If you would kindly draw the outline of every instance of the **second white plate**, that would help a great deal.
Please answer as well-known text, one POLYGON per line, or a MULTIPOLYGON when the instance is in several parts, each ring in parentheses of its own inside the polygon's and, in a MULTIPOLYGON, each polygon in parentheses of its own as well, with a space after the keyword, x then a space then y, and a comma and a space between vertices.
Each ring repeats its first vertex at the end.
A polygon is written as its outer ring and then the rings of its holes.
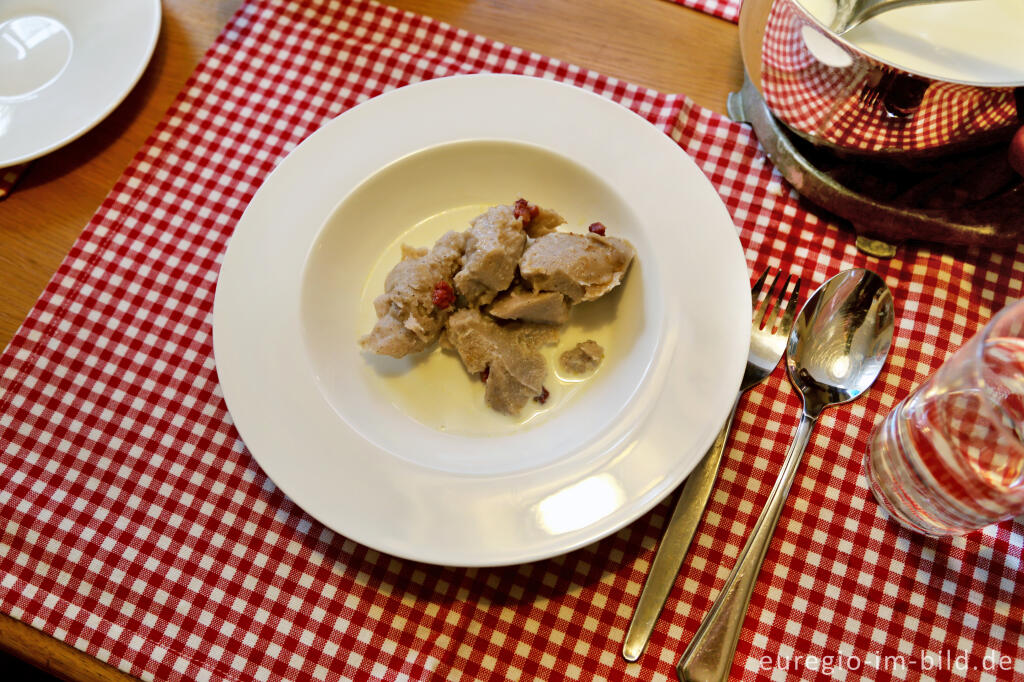
POLYGON ((91 0, 87 2, 60 0, 5 0, 0 8, 0 168, 31 160, 69 143, 98 124, 126 97, 144 72, 157 42, 161 20, 161 0, 91 0))

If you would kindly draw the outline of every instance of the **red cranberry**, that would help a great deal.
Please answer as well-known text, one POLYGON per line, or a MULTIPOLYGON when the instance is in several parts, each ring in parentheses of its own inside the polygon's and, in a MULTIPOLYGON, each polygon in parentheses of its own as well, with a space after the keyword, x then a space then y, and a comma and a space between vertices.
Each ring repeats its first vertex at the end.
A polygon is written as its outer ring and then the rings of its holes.
POLYGON ((588 228, 589 231, 600 236, 605 236, 606 232, 606 227, 600 222, 595 222, 590 224, 588 228))
POLYGON ((435 284, 432 294, 432 302, 437 308, 446 309, 454 303, 455 299, 455 293, 452 287, 447 281, 441 280, 435 284))
POLYGON ((539 208, 524 199, 521 198, 516 200, 513 206, 514 217, 522 220, 524 226, 530 223, 539 213, 539 208))
POLYGON ((533 398, 533 400, 541 404, 545 404, 548 399, 550 395, 549 391, 546 387, 542 387, 541 393, 533 398))

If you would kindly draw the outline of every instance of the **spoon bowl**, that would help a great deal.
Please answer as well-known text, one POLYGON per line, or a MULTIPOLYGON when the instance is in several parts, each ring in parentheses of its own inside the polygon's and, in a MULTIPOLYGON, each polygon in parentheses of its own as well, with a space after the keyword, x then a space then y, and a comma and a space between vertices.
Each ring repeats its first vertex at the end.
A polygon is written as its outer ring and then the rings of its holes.
POLYGON ((872 385, 884 365, 894 329, 893 301, 891 294, 881 277, 868 270, 855 269, 843 272, 824 283, 809 299, 797 319, 787 344, 786 361, 790 381, 803 398, 805 411, 816 417, 825 407, 854 400, 872 385))
POLYGON ((894 328, 893 298, 883 279, 868 269, 852 269, 839 274, 824 283, 812 294, 798 316, 786 347, 787 371, 791 382, 802 398, 803 406, 800 423, 768 501, 715 602, 678 663, 677 672, 680 680, 727 680, 749 602, 796 472, 817 418, 825 408, 855 399, 872 385, 882 369, 890 347, 894 328))

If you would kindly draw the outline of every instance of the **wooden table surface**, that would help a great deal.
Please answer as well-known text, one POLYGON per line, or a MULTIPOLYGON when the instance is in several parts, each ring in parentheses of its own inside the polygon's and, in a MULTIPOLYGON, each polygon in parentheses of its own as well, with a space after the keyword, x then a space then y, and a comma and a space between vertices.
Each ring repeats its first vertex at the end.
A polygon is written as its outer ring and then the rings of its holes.
MULTIPOLYGON (((204 54, 242 0, 163 0, 163 24, 153 59, 136 88, 110 116, 77 141, 34 162, 10 196, 0 202, 0 347, 6 346, 81 231, 173 101, 204 54)), ((430 16, 483 35, 665 92, 685 93, 701 105, 724 114, 727 94, 742 84, 742 68, 735 25, 663 0, 589 0, 582 2, 552 0, 389 0, 389 4, 430 16)), ((134 679, 10 617, 0 615, 0 647, 63 679, 101 681, 134 679)))

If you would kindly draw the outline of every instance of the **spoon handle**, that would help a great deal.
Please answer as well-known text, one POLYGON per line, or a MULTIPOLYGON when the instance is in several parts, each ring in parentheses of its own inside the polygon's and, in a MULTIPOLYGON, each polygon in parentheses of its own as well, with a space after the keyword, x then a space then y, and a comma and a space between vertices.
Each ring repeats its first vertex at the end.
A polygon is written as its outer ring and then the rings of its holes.
POLYGON ((778 521, 784 508, 787 496, 816 420, 804 412, 776 483, 748 541, 738 556, 733 569, 706 617, 677 664, 677 675, 685 682, 727 681, 749 602, 756 584, 762 563, 770 545, 778 521))

